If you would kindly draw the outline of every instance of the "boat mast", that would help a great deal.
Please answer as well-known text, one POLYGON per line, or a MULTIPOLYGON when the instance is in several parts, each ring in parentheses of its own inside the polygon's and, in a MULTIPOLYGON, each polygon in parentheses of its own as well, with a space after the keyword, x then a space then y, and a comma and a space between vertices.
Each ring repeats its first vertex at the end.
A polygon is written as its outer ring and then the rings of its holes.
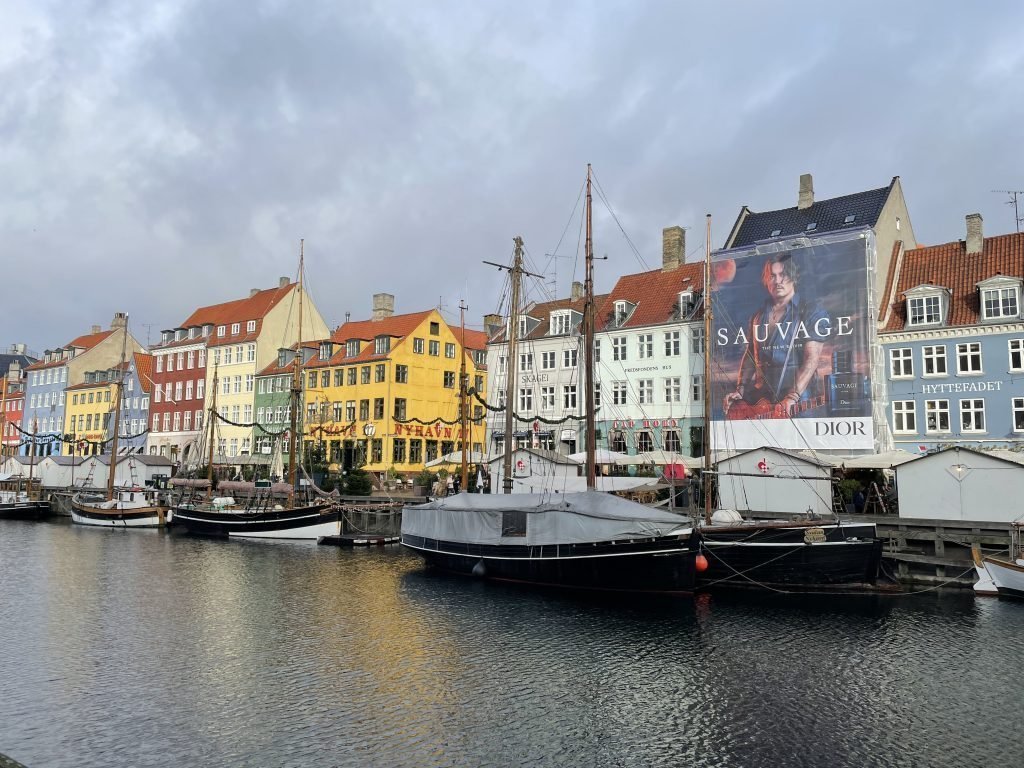
POLYGON ((0 461, 6 453, 6 447, 5 443, 6 439, 6 404, 9 374, 9 371, 4 374, 2 381, 0 379, 0 386, 2 386, 2 395, 0 395, 0 461))
POLYGON ((298 279, 298 340, 296 354, 293 360, 293 371, 290 395, 291 406, 290 413, 289 452, 289 483, 293 491, 292 500, 297 490, 297 480, 296 437, 299 402, 299 396, 301 392, 301 360, 303 355, 302 338, 302 319, 303 309, 302 300, 304 257, 304 239, 300 239, 300 259, 298 279))
POLYGON ((585 366, 584 378, 585 382, 585 426, 587 490, 596 490, 596 435, 594 405, 594 361, 595 339, 595 317, 593 275, 592 205, 591 182, 592 184, 591 165, 587 164, 586 199, 585 280, 585 299, 583 321, 584 350, 583 354, 585 366))
POLYGON ((503 492, 507 494, 512 492, 513 483, 512 470, 513 450, 514 402, 516 391, 515 381, 516 377, 519 296, 521 279, 523 272, 523 238, 517 235, 514 239, 515 248, 513 266, 511 270, 511 292, 510 315, 508 334, 507 367, 505 407, 505 429, 503 469, 503 492))
POLYGON ((467 451, 469 444, 469 426, 467 396, 468 382, 466 367, 465 327, 464 313, 467 308, 464 301, 460 301, 461 351, 460 382, 460 425, 462 432, 461 471, 461 488, 468 491, 468 466, 467 451))
POLYGON ((37 454, 37 446, 36 441, 38 430, 38 419, 34 415, 33 420, 33 434, 32 445, 30 453, 30 465, 27 491, 31 498, 32 488, 32 483, 34 471, 34 460, 37 454))
POLYGON ((711 214, 706 214, 706 243, 705 250, 703 311, 704 327, 704 423, 705 427, 704 440, 704 455, 702 485, 704 500, 704 520, 710 525, 712 512, 711 463, 711 359, 710 351, 712 322, 711 271, 711 214))
POLYGON ((128 330, 126 314, 122 340, 121 361, 118 368, 119 375, 115 383, 114 414, 112 421, 111 456, 107 482, 107 499, 114 499, 114 485, 118 439, 120 409, 123 387, 128 330))
POLYGON ((208 500, 212 497, 213 485, 214 447, 215 431, 214 426, 216 415, 216 403, 219 378, 217 371, 219 366, 215 366, 213 381, 211 404, 209 409, 208 426, 208 468, 207 477, 208 481, 207 496, 208 500))

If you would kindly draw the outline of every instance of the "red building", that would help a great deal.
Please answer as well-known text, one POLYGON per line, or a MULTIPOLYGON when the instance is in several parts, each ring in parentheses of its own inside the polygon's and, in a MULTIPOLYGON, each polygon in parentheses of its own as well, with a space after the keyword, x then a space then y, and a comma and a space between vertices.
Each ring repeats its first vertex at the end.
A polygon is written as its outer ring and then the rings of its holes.
POLYGON ((16 363, 11 363, 7 373, 0 381, 0 400, 2 412, 0 416, 2 423, 0 430, 0 455, 5 456, 16 454, 21 439, 21 435, 16 426, 21 424, 24 409, 25 397, 25 371, 16 363))

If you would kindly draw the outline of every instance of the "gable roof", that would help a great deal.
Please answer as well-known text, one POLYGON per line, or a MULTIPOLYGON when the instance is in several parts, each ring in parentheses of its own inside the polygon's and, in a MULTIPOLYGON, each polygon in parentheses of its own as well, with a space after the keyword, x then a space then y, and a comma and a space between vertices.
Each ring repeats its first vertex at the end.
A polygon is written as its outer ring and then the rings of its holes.
POLYGON ((903 330, 907 320, 905 292, 917 286, 930 284, 947 289, 950 293, 950 305, 946 327, 976 325, 981 319, 980 298, 976 283, 1001 275, 1019 278, 1024 277, 1024 232, 984 238, 982 253, 967 254, 965 241, 956 241, 940 245, 920 247, 903 253, 899 270, 891 270, 883 297, 889 297, 888 316, 882 331, 891 332, 903 330))
POLYGON ((371 319, 358 321, 350 321, 339 326, 331 336, 332 341, 343 344, 347 341, 355 339, 366 341, 374 339, 379 336, 386 336, 403 338, 414 331, 435 310, 427 310, 419 312, 391 316, 378 320, 371 319))
POLYGON ((808 234, 807 226, 813 222, 817 226, 811 231, 815 234, 864 226, 875 227, 891 192, 899 177, 895 176, 888 186, 815 202, 809 208, 801 209, 797 206, 771 211, 755 212, 744 206, 736 220, 726 245, 729 248, 746 246, 762 240, 808 234), (856 217, 852 222, 846 222, 846 218, 852 215, 856 217))
POLYGON ((152 394, 152 383, 153 359, 151 355, 144 353, 137 352, 133 354, 136 374, 140 382, 140 387, 145 394, 152 394))
POLYGON ((192 313, 179 327, 186 328, 201 326, 209 324, 215 327, 246 323, 251 320, 256 321, 256 331, 248 332, 243 328, 240 334, 217 337, 215 332, 209 336, 168 341, 166 344, 154 345, 154 349, 165 349, 171 347, 200 343, 205 340, 209 347, 255 340, 261 331, 262 319, 275 307, 288 297, 298 284, 290 282, 270 289, 260 290, 245 298, 199 308, 192 313))
MULTIPOLYGON (((544 302, 533 303, 520 312, 520 316, 530 317, 540 321, 525 337, 518 337, 517 341, 532 341, 547 337, 550 329, 548 321, 552 313, 567 310, 583 314, 586 299, 581 297, 577 299, 565 298, 544 302)), ((507 339, 507 324, 504 320, 501 327, 490 340, 491 343, 505 343, 507 339)), ((609 294, 594 295, 594 308, 599 308, 609 294)), ((469 344, 467 334, 467 346, 471 348, 469 344)))
MULTIPOLYGON (((115 330, 111 329, 110 330, 87 334, 78 337, 59 349, 62 350, 72 348, 76 348, 84 351, 88 351, 113 334, 115 330)), ((25 368, 34 371, 48 368, 61 366, 67 364, 72 358, 60 358, 46 362, 45 358, 25 368)))
POLYGON ((609 329, 616 301, 624 300, 635 305, 635 309, 623 324, 613 327, 620 328, 640 327, 666 323, 675 320, 679 293, 686 290, 693 290, 695 294, 703 291, 703 262, 683 264, 668 271, 660 269, 620 277, 613 289, 601 304, 596 304, 595 331, 609 329))

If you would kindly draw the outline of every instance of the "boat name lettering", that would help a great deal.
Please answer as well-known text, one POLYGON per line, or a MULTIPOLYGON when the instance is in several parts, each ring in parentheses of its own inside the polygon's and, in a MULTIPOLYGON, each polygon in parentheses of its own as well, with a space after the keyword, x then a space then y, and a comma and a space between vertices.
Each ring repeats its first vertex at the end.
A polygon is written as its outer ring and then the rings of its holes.
POLYGON ((932 394, 962 392, 973 392, 1000 391, 1002 382, 998 381, 992 381, 988 382, 964 382, 944 384, 922 384, 922 390, 923 394, 932 394))

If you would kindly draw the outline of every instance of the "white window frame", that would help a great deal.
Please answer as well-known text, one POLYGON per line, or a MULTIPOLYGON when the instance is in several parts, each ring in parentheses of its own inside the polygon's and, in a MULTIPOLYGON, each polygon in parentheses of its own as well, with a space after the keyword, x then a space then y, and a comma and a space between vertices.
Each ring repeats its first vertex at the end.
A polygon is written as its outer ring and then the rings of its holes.
POLYGON ((1014 433, 1024 433, 1024 397, 1011 398, 1011 419, 1014 433))
POLYGON ((983 375, 984 371, 982 347, 980 342, 965 342, 957 344, 956 348, 957 360, 957 375, 983 375), (974 358, 976 358, 977 368, 965 368, 964 363, 970 364, 974 358))
POLYGON ((912 400, 895 400, 891 402, 892 410, 892 422, 894 434, 917 434, 916 419, 916 401, 912 400))
POLYGON ((680 333, 677 329, 676 331, 669 331, 664 333, 665 357, 680 356, 680 333))
POLYGON ((619 336, 617 337, 612 337, 612 354, 613 361, 625 361, 628 359, 627 350, 627 337, 623 336, 619 336))
POLYGON ((541 353, 541 370, 552 370, 556 368, 556 363, 557 357, 555 351, 545 351, 541 353))
POLYGON ((948 376, 949 369, 945 343, 940 345, 928 345, 922 347, 922 378, 935 378, 948 376), (929 373, 929 363, 932 367, 932 371, 929 373), (939 371, 940 363, 943 370, 939 371))
POLYGON ((907 324, 911 327, 939 325, 942 321, 942 297, 937 294, 907 297, 907 324))
POLYGON ((552 312, 550 316, 549 335, 569 335, 571 327, 571 314, 567 311, 552 312))
POLYGON ((628 398, 628 382, 623 380, 612 381, 612 404, 618 406, 627 404, 628 398))
POLYGON ((555 393, 556 391, 554 386, 542 386, 540 389, 540 398, 541 410, 547 412, 553 411, 555 407, 555 393))
POLYGON ((648 405, 653 404, 654 398, 654 380, 649 378, 638 379, 636 383, 637 395, 637 400, 640 405, 648 405))
POLYGON ((565 369, 569 369, 576 368, 578 364, 578 349, 574 347, 563 350, 562 361, 562 367, 565 369))
POLYGON ((913 349, 909 347, 900 347, 898 348, 890 348, 889 352, 890 370, 890 379, 896 380, 913 378, 914 374, 913 357, 913 349))
POLYGON ((677 376, 675 377, 668 377, 664 379, 665 385, 665 403, 681 403, 681 377, 677 376))
POLYGON ((945 399, 938 400, 926 400, 924 404, 925 408, 925 434, 947 434, 951 432, 950 423, 950 411, 949 400, 945 399), (932 425, 932 417, 934 417, 934 428, 932 425), (944 427, 942 423, 943 417, 945 422, 944 427))
POLYGON ((577 395, 578 390, 575 384, 562 385, 563 403, 564 409, 568 411, 576 411, 578 402, 577 395))
POLYGON ((980 302, 983 320, 1003 320, 1011 318, 1015 319, 1020 316, 1020 292, 1018 287, 1012 286, 1008 287, 981 288, 980 302), (1013 311, 1003 311, 1004 303, 1012 303, 1013 311), (990 312, 989 297, 994 294, 993 308, 996 311, 990 312))
POLYGON ((961 434, 976 434, 986 432, 985 404, 985 400, 981 398, 960 399, 959 403, 961 434), (970 424, 965 423, 965 418, 970 424))
POLYGON ((246 329, 247 333, 255 332, 256 328, 256 320, 249 320, 246 325, 246 329))
POLYGON ((648 359, 653 357, 653 333, 642 333, 637 336, 638 348, 638 359, 648 359))
POLYGON ((1009 372, 1020 372, 1024 371, 1024 338, 1008 339, 1009 372))

